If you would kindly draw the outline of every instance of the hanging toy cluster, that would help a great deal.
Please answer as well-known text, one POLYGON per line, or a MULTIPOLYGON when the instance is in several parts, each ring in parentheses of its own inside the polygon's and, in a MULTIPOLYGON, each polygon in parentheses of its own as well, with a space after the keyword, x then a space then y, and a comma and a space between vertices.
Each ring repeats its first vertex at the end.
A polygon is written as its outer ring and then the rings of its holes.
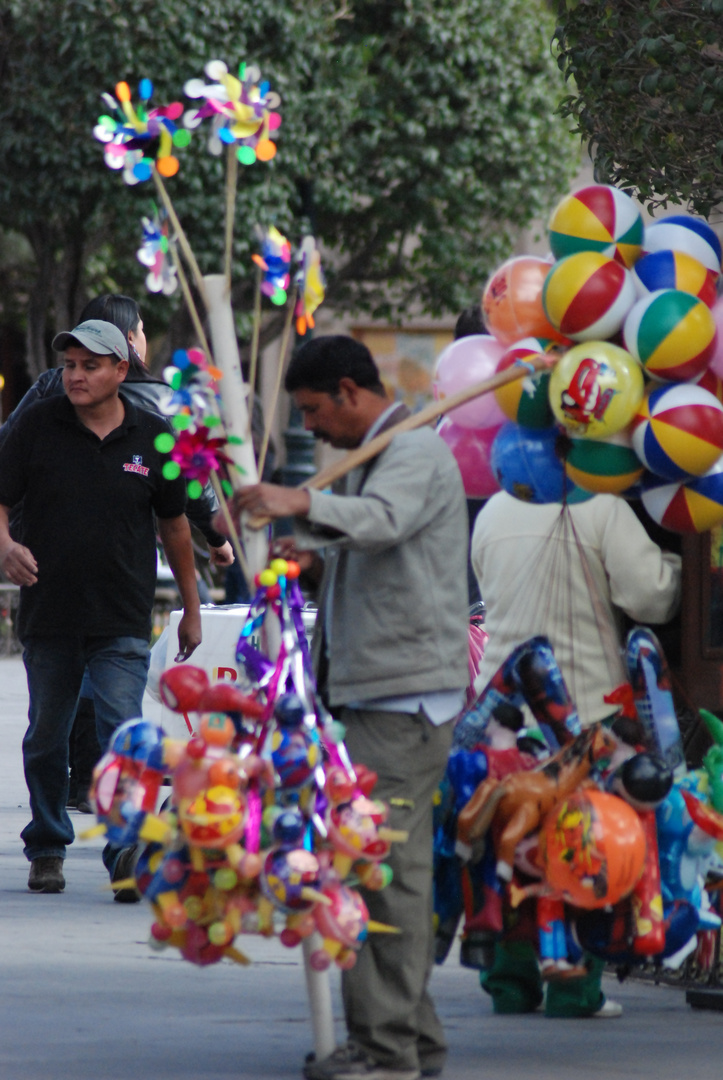
POLYGON ((591 185, 560 200, 549 222, 550 259, 522 256, 508 260, 491 275, 481 299, 487 334, 458 339, 439 356, 435 376, 435 393, 442 397, 538 354, 547 352, 560 356, 551 373, 535 374, 495 391, 497 410, 480 398, 452 412, 440 432, 465 466, 473 443, 480 462, 475 494, 489 495, 500 488, 528 502, 581 500, 600 492, 640 496, 652 519, 675 532, 702 532, 723 521, 723 298, 715 298, 721 267, 721 244, 706 221, 680 214, 645 226, 638 207, 627 194, 607 185, 591 185), (467 428, 467 439, 461 439, 458 427, 467 428))
POLYGON ((122 724, 96 768, 92 793, 100 826, 112 841, 124 846, 145 842, 133 882, 153 908, 152 947, 177 946, 184 958, 203 966, 227 957, 242 963, 246 960, 233 942, 243 933, 278 934, 283 944, 291 948, 317 930, 323 944, 309 958, 313 968, 350 967, 369 932, 394 932, 394 928, 372 921, 356 884, 378 890, 388 883, 392 873, 385 863, 392 841, 405 841, 406 834, 387 828, 388 807, 372 797, 377 775, 350 762, 339 725, 327 714, 315 689, 304 628, 298 564, 278 558, 257 576, 257 590, 239 639, 238 656, 247 684, 246 693, 226 682, 211 685, 203 669, 182 664, 161 675, 160 692, 165 705, 188 718, 193 733, 187 742, 169 740, 160 728, 142 719, 122 724), (282 640, 278 656, 274 661, 254 643, 269 613, 278 620, 282 640), (165 809, 155 812, 163 776, 171 776, 171 796, 165 809))
POLYGON ((100 117, 94 131, 95 138, 104 144, 104 157, 106 165, 112 169, 123 170, 123 178, 127 184, 134 185, 150 179, 154 168, 164 177, 174 176, 179 170, 179 161, 172 151, 189 146, 191 133, 176 124, 183 114, 183 105, 179 102, 152 108, 148 105, 153 93, 153 85, 150 79, 144 77, 139 84, 139 103, 137 107, 132 106, 130 86, 125 82, 116 83, 115 97, 106 93, 101 96, 110 112, 100 117))

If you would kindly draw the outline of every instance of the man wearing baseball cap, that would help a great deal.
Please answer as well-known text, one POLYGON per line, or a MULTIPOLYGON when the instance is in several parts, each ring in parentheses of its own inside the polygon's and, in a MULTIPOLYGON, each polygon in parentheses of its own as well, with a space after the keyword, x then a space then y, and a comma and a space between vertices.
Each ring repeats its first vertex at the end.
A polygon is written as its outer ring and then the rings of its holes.
MULTIPOLYGON (((21 586, 17 631, 23 646, 30 698, 29 726, 22 745, 32 818, 21 834, 31 866, 28 886, 34 892, 60 892, 64 889, 63 860, 75 833, 66 810, 68 779, 68 739, 86 664, 93 683, 99 741, 104 750, 117 725, 140 715, 148 665, 152 607, 155 593, 157 527, 182 598, 184 613, 179 626, 180 660, 189 657, 201 640, 200 611, 183 479, 169 481, 162 476, 163 458, 154 446, 157 435, 170 429, 163 418, 135 405, 120 392, 128 369, 128 348, 123 333, 111 323, 93 319, 55 337, 52 349, 63 354, 65 396, 42 399, 20 416, 0 449, 0 565, 9 581, 21 586), (10 533, 9 514, 22 499, 23 507, 15 537, 10 533)), ((125 879, 132 873, 135 850, 107 845, 102 857, 113 881, 125 879)))

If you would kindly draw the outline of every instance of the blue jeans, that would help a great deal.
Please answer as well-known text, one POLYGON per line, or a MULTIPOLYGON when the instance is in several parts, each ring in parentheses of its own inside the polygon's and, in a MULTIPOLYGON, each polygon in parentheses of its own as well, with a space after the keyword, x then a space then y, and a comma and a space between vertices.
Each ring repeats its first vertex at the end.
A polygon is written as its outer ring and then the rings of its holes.
MULTIPOLYGON (((84 638, 70 633, 64 637, 39 637, 26 639, 23 656, 29 689, 29 726, 23 741, 24 772, 29 793, 32 819, 21 833, 26 857, 31 860, 40 856, 65 856, 66 846, 74 840, 74 832, 66 807, 68 792, 68 743, 87 664, 95 703, 98 740, 104 753, 114 731, 123 721, 142 716, 142 702, 149 662, 149 648, 147 640, 130 637, 104 637, 84 638)), ((107 844, 102 860, 111 872, 120 849, 107 844)))

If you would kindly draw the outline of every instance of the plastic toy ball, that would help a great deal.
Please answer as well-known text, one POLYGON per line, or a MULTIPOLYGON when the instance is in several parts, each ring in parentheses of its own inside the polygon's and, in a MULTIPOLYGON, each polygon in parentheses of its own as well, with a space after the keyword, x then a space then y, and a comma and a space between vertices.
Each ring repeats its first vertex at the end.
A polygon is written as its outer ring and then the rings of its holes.
POLYGON ((720 458, 703 476, 691 479, 684 483, 650 483, 642 490, 641 499, 646 511, 655 522, 673 532, 684 534, 697 534, 705 532, 723 522, 723 462, 720 458))
MULTIPOLYGON (((433 384, 434 398, 439 401, 489 378, 494 374, 498 363, 505 350, 503 345, 492 336, 480 334, 463 337, 451 343, 439 356, 436 363, 433 384)), ((492 394, 487 394, 470 401, 452 410, 448 415, 453 422, 462 426, 478 429, 499 426, 505 419, 492 394)))
POLYGON ((540 831, 540 852, 547 882, 555 889, 561 892, 568 903, 584 909, 602 908, 615 903, 631 892, 641 875, 645 859, 646 848, 644 832, 637 812, 617 796, 590 789, 574 793, 550 812, 540 831))
POLYGON ((159 681, 159 693, 164 704, 173 711, 185 713, 197 710, 200 695, 209 687, 209 677, 203 668, 187 665, 182 665, 163 671, 159 681))
POLYGON ((615 434, 627 426, 638 411, 644 394, 644 379, 641 366, 627 351, 608 342, 595 341, 575 346, 559 360, 550 377, 550 405, 555 416, 571 435, 594 439, 603 439, 615 434))
POLYGON ((453 422, 449 417, 445 417, 436 432, 451 450, 459 468, 466 496, 470 498, 486 498, 499 490, 491 465, 491 448, 495 438, 502 425, 478 430, 461 426, 453 422))
POLYGON ((625 432, 620 432, 608 439, 598 440, 583 438, 573 438, 566 458, 568 475, 578 486, 589 492, 618 494, 624 492, 642 477, 644 469, 633 448, 629 435, 625 432))
POLYGON ((634 448, 642 463, 653 473, 668 480, 685 481, 692 475, 701 476, 711 468, 723 452, 723 406, 712 394, 692 383, 656 388, 645 397, 634 419, 632 438, 634 448))
POLYGON ((574 341, 602 340, 611 337, 619 331, 636 298, 634 282, 631 273, 613 259, 596 252, 584 251, 563 258, 552 267, 545 281, 542 299, 546 314, 553 326, 564 335, 574 341))
POLYGON ((503 344, 510 345, 528 336, 557 340, 562 340, 562 336, 551 324, 543 309, 542 300, 542 291, 551 263, 547 260, 532 256, 519 256, 506 261, 493 273, 484 290, 482 298, 482 309, 486 328, 503 344))
POLYGON ((557 259, 582 251, 595 251, 612 258, 630 268, 640 255, 644 232, 644 224, 640 211, 630 196, 613 187, 605 185, 591 185, 563 198, 553 212, 549 225, 549 244, 557 259))
POLYGON ((713 355, 716 342, 716 326, 709 307, 701 300, 686 292, 674 289, 661 289, 639 300, 634 304, 625 321, 623 332, 626 349, 642 363, 647 373, 654 379, 669 382, 687 381, 701 375, 713 355))
POLYGON ((664 250, 670 250, 682 252, 695 258, 716 276, 720 275, 722 254, 721 244, 714 230, 704 220, 686 215, 673 215, 652 224, 646 227, 643 242, 643 255, 664 250))
POLYGON ((718 275, 687 253, 668 250, 660 250, 646 255, 637 262, 632 271, 637 294, 641 298, 661 289, 677 289, 695 296, 711 308, 716 298, 716 280, 718 275))
POLYGON ((500 488, 522 501, 539 504, 562 501, 563 495, 572 491, 574 484, 565 477, 563 464, 556 451, 559 431, 553 428, 538 430, 526 429, 512 423, 507 423, 500 429, 492 448, 492 468, 500 488))
POLYGON ((703 371, 703 373, 691 381, 696 385, 708 391, 723 404, 723 380, 709 367, 703 371))
MULTIPOLYGON (((554 420, 549 404, 548 388, 550 375, 544 371, 532 374, 496 389, 494 394, 498 404, 507 418, 529 428, 543 428, 551 426, 554 420)), ((521 375, 524 371, 523 362, 548 351, 553 343, 543 339, 528 337, 516 343, 506 352, 497 365, 497 372, 504 371, 516 364, 520 365, 521 375)))

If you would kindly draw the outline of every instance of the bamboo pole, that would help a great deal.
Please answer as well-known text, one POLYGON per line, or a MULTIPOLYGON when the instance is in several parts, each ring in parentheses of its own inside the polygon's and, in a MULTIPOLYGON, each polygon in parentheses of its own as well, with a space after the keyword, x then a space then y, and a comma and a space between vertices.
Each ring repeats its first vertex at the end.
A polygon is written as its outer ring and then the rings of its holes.
MULTIPOLYGON (((379 455, 390 443, 396 435, 428 425, 463 404, 505 385, 554 366, 558 356, 552 352, 531 357, 523 365, 514 365, 481 382, 438 401, 433 402, 418 412, 378 435, 367 443, 351 451, 341 460, 322 470, 299 486, 321 491, 359 466, 379 455)), ((258 530, 269 524, 271 519, 264 515, 249 517, 246 523, 248 528, 258 530)))
POLYGON ((261 321, 261 288, 263 271, 261 267, 257 265, 257 271, 254 298, 252 333, 249 376, 248 381, 250 399, 249 403, 247 437, 251 439, 251 429, 252 413, 255 390, 255 386, 258 363, 260 329, 261 321))
POLYGON ((238 160, 236 150, 236 143, 228 145, 227 157, 226 188, 225 235, 225 269, 226 287, 229 294, 231 289, 232 267, 233 238, 238 170, 238 160))
POLYGON ((194 281, 206 307, 208 306, 205 287, 203 277, 186 235, 161 176, 154 165, 152 175, 158 192, 175 231, 179 245, 193 276, 194 281))
POLYGON ((281 342, 275 383, 269 408, 266 415, 264 432, 258 459, 258 475, 262 478, 270 437, 284 370, 286 356, 296 303, 298 290, 294 289, 291 296, 281 342))

